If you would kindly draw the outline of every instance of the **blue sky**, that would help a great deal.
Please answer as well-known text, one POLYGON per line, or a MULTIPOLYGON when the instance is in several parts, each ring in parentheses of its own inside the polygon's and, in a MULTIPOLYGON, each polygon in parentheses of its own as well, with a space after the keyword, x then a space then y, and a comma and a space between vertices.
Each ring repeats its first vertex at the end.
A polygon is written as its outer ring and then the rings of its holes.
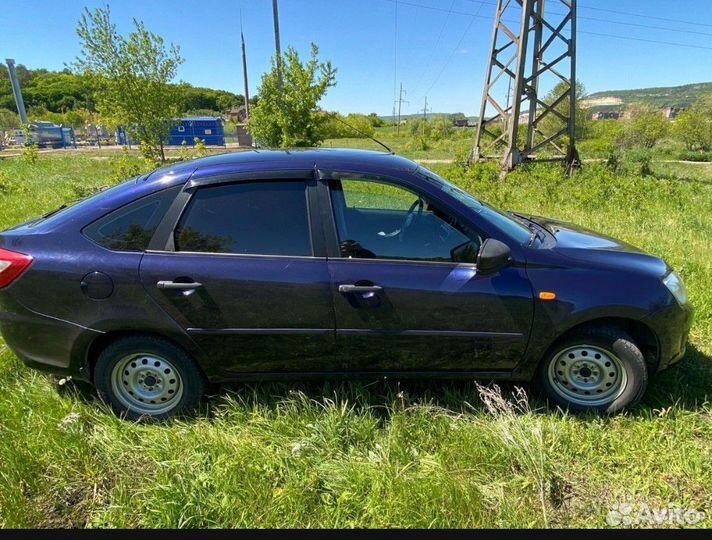
MULTIPOLYGON (((306 55, 311 41, 319 44, 322 58, 331 60, 338 69, 336 88, 331 89, 322 104, 326 109, 353 112, 391 114, 395 82, 402 82, 407 91, 403 113, 413 113, 422 108, 425 95, 434 112, 477 112, 482 90, 495 9, 494 0, 398 0, 398 34, 394 31, 396 0, 280 0, 280 19, 283 48, 291 44, 306 55)), ((578 77, 589 91, 675 85, 712 80, 712 0, 579 0, 578 77), (706 48, 695 48, 604 37, 593 33, 693 45, 706 48), (649 18, 624 15, 612 11, 640 14, 649 18)), ((261 74, 268 66, 274 47, 271 0, 125 0, 109 2, 115 22, 122 31, 130 30, 132 17, 143 20, 151 30, 180 45, 185 59, 178 78, 196 85, 243 92, 239 47, 240 8, 247 42, 251 94, 256 92, 261 74)), ((79 46, 74 27, 85 5, 91 8, 107 4, 103 1, 0 0, 3 15, 0 19, 0 60, 11 57, 31 68, 60 69, 77 55, 79 46)), ((548 0, 553 9, 559 0, 548 0)))

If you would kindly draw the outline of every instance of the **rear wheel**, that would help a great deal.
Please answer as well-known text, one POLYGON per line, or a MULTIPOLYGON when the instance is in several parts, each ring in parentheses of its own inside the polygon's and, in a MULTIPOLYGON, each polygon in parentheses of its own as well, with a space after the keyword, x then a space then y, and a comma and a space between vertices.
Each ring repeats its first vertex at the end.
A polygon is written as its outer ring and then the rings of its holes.
POLYGON ((629 407, 641 398, 647 386, 648 374, 644 357, 636 343, 622 330, 611 327, 592 327, 583 329, 560 341, 549 353, 540 367, 540 382, 551 400, 564 408, 581 411, 594 410, 609 413, 616 413, 629 407))
POLYGON ((132 419, 146 418, 168 418, 188 411, 198 404, 204 392, 205 386, 203 377, 193 361, 184 351, 170 342, 158 338, 145 336, 129 336, 114 341, 102 352, 97 361, 94 378, 99 395, 118 413, 132 419))

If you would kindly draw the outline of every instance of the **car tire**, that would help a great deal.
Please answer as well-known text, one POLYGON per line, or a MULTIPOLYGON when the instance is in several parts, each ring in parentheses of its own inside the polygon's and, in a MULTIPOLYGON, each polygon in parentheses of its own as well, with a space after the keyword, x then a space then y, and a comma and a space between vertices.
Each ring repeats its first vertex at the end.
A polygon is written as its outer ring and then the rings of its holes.
POLYGON ((132 420, 149 419, 164 419, 188 413, 198 405, 205 391, 206 381, 192 358, 179 347, 167 340, 150 336, 127 336, 112 342, 100 354, 94 370, 94 381, 100 398, 109 405, 119 415, 132 420))
POLYGON ((648 384, 648 371, 645 359, 640 349, 631 337, 620 328, 606 326, 592 326, 578 331, 560 340, 549 351, 540 366, 538 380, 550 400, 565 409, 578 412, 596 411, 608 414, 615 414, 629 408, 643 396, 648 384))

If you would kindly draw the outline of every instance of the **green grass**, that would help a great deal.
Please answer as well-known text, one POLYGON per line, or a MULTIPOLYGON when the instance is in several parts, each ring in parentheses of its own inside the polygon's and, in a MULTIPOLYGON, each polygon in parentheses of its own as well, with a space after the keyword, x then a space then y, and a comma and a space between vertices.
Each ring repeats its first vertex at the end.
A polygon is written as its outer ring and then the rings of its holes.
MULTIPOLYGON (((668 259, 684 275, 696 313, 689 351, 681 364, 655 378, 644 400, 633 411, 616 417, 574 416, 548 409, 536 396, 524 400, 514 387, 478 389, 473 382, 334 382, 237 385, 212 397, 197 418, 145 426, 118 420, 88 392, 69 385, 59 387, 47 376, 28 369, 0 342, 0 525, 5 527, 52 526, 95 527, 399 527, 577 527, 604 526, 610 507, 623 502, 708 511, 703 525, 711 526, 712 474, 712 406, 709 399, 712 376, 712 178, 709 169, 679 169, 677 165, 654 163, 654 176, 613 175, 603 165, 591 164, 570 180, 553 167, 529 167, 499 182, 495 166, 478 166, 466 172, 447 165, 432 168, 497 206, 573 221, 621 238, 668 259)), ((18 159, 0 160, 0 228, 37 215, 116 180, 120 172, 145 166, 132 158, 94 159, 89 155, 41 156, 34 165, 18 159)))
MULTIPOLYGON (((397 154, 416 160, 451 160, 460 155, 465 155, 471 149, 474 139, 474 130, 470 128, 464 129, 456 129, 450 138, 438 141, 432 140, 427 140, 427 147, 423 148, 414 137, 410 134, 408 126, 403 125, 398 136, 395 128, 391 126, 376 129, 374 136, 397 154)), ((326 139, 321 146, 327 148, 352 148, 383 151, 383 147, 368 138, 341 138, 337 139, 326 139)))

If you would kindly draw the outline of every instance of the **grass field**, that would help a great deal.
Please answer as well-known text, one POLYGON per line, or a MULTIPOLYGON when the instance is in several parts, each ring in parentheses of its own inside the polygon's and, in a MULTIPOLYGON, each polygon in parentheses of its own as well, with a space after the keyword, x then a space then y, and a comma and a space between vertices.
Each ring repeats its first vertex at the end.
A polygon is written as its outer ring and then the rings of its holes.
MULTIPOLYGON (((88 392, 67 385, 57 386, 48 376, 26 369, 0 340, 0 526, 7 527, 538 527, 606 527, 606 516, 617 504, 630 503, 636 508, 697 510, 708 513, 699 526, 712 526, 712 406, 709 399, 712 381, 712 171, 709 167, 654 163, 652 177, 611 173, 603 164, 590 164, 570 180, 556 168, 541 166, 524 169, 497 183, 495 167, 480 166, 464 171, 453 166, 438 166, 440 173, 500 207, 570 220, 620 238, 666 258, 685 278, 696 313, 689 350, 682 363, 654 379, 644 400, 633 411, 616 417, 574 416, 548 408, 537 396, 525 398, 515 387, 479 388, 472 382, 341 382, 238 385, 216 394, 196 418, 157 425, 139 425, 117 419, 88 392)), ((19 159, 0 160, 0 229, 49 210, 115 181, 122 172, 141 166, 131 157, 60 156, 41 156, 34 165, 19 159)))

